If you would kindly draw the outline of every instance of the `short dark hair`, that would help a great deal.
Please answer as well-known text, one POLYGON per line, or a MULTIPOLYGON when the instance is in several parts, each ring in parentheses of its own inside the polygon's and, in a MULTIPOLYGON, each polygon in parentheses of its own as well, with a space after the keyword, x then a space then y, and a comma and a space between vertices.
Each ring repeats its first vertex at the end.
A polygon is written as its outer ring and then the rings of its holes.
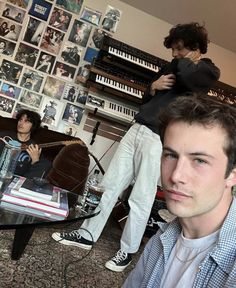
POLYGON ((32 133, 36 132, 37 128, 38 130, 41 124, 41 119, 40 115, 36 112, 30 110, 24 109, 23 109, 19 111, 16 116, 17 121, 19 121, 22 116, 26 115, 28 120, 32 123, 31 133, 32 133))
POLYGON ((162 143, 163 143, 164 139, 165 132, 168 125, 173 122, 185 122, 190 124, 195 123, 205 126, 217 124, 225 130, 227 137, 225 147, 223 147, 225 153, 228 159, 228 163, 226 173, 226 178, 235 166, 236 168, 236 107, 230 104, 224 103, 215 97, 204 94, 199 94, 199 93, 192 96, 183 96, 179 97, 168 105, 168 106, 161 111, 158 118, 159 132, 162 143))
POLYGON ((183 24, 179 24, 174 27, 170 29, 169 34, 164 40, 164 46, 169 49, 173 46, 171 45, 178 43, 179 41, 183 41, 184 47, 194 51, 195 50, 199 49, 202 54, 205 54, 207 51, 208 43, 210 42, 208 38, 208 33, 203 24, 203 26, 196 22, 191 22, 193 23, 183 24))

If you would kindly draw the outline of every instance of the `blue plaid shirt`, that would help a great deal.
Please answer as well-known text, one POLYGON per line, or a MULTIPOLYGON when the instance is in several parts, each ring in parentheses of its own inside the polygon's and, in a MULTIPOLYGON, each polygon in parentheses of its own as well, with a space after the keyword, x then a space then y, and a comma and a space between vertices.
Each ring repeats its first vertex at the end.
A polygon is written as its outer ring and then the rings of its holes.
MULTIPOLYGON (((234 197, 228 214, 221 228, 217 245, 207 255, 200 265, 195 278, 193 288, 231 288, 236 287, 236 199, 234 197)), ((176 242, 181 231, 181 227, 177 219, 170 223, 160 223, 160 228, 154 236, 149 241, 135 268, 130 274, 122 287, 125 288, 156 288, 160 287, 161 279, 170 254, 176 242)))

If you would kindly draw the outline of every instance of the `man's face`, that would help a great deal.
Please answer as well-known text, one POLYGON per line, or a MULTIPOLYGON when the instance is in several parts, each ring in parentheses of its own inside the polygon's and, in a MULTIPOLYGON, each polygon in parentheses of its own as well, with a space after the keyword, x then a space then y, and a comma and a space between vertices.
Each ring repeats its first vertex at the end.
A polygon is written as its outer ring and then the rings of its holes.
POLYGON ((161 162, 161 171, 162 183, 168 208, 170 212, 181 218, 202 219, 208 219, 207 216, 216 215, 227 212, 232 199, 231 192, 232 182, 235 181, 235 175, 232 181, 233 171, 226 179, 225 177, 227 162, 227 158, 223 150, 226 140, 226 134, 223 129, 219 126, 206 127, 198 124, 189 124, 182 122, 172 122, 166 129, 163 146, 163 152, 161 162))
POLYGON ((19 133, 26 134, 30 134, 31 132, 32 127, 32 123, 28 120, 27 115, 22 115, 22 116, 18 121, 17 128, 17 132, 19 133))
POLYGON ((172 44, 171 48, 172 50, 172 57, 174 58, 181 59, 179 58, 184 58, 188 53, 193 51, 188 48, 184 47, 184 45, 183 41, 179 41, 179 42, 172 44))

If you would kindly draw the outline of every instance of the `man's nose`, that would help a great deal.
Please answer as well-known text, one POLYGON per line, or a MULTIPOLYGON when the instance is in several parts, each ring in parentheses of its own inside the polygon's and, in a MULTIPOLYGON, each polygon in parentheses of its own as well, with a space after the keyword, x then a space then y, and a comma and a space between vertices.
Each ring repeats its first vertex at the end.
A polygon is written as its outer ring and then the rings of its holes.
POLYGON ((171 178, 174 184, 175 183, 182 182, 183 184, 186 180, 187 174, 190 167, 188 167, 187 161, 186 161, 182 159, 178 159, 174 168, 172 172, 171 178))

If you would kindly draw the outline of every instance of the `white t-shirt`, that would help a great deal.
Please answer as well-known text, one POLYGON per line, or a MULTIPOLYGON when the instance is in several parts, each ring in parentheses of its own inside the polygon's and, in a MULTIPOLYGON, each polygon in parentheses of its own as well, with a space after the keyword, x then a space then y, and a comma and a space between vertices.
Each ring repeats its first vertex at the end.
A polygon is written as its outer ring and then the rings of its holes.
POLYGON ((192 287, 200 264, 208 253, 211 251, 216 244, 219 234, 219 230, 209 235, 201 238, 195 239, 188 239, 184 237, 182 233, 180 235, 174 247, 173 248, 165 268, 161 283, 160 288, 188 288, 192 287))

